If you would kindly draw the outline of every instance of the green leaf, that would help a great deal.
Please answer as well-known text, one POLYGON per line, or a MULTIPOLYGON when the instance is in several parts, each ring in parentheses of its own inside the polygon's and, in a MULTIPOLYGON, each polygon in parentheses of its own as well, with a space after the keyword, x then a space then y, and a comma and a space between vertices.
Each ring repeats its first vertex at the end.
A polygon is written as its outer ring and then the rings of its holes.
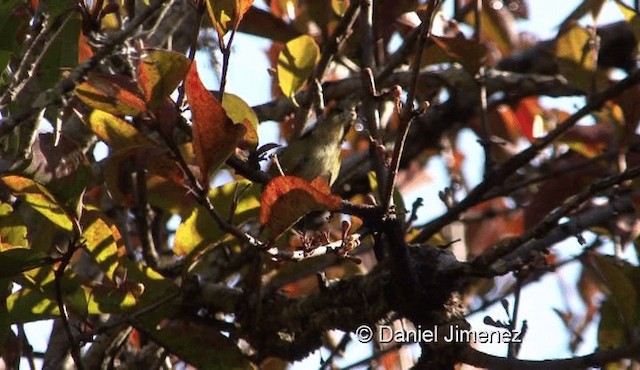
POLYGON ((638 293, 629 278, 624 272, 622 267, 615 264, 613 258, 595 253, 590 253, 589 255, 598 274, 609 291, 608 299, 615 308, 617 317, 622 319, 619 325, 623 329, 632 327, 638 319, 637 315, 638 293))
POLYGON ((219 330, 212 327, 177 319, 173 319, 164 325, 158 330, 145 331, 158 344, 183 360, 199 369, 208 370, 247 369, 252 368, 248 360, 243 356, 238 347, 232 340, 221 334, 219 330))
POLYGON ((44 55, 40 69, 42 88, 51 88, 60 79, 64 70, 72 68, 76 66, 78 62, 78 44, 82 23, 79 13, 72 14, 44 55))
POLYGON ((251 149, 255 149, 258 144, 258 120, 257 116, 251 107, 241 98, 233 94, 228 93, 224 93, 222 105, 230 119, 235 123, 240 123, 244 125, 247 130, 243 140, 244 140, 251 149))
MULTIPOLYGON (((206 246, 219 241, 226 235, 203 207, 199 206, 194 208, 191 214, 180 225, 176 231, 174 246, 174 253, 183 256, 192 256, 206 246)), ((247 180, 242 180, 221 186, 211 190, 208 195, 215 208, 226 218, 230 213, 235 199, 237 202, 233 216, 234 223, 240 223, 258 215, 258 211, 260 207, 260 187, 247 180)))
POLYGON ((28 17, 21 17, 17 15, 18 9, 24 3, 19 0, 6 0, 1 2, 0 3, 0 35, 3 35, 0 38, 0 73, 2 73, 8 65, 11 56, 16 54, 21 45, 18 39, 18 33, 22 27, 26 26, 28 22, 28 17))
POLYGON ((279 85, 285 96, 292 98, 304 85, 306 81, 312 74, 316 65, 320 58, 320 49, 312 37, 307 35, 302 35, 286 43, 284 50, 281 51, 278 57, 277 73, 279 85))
POLYGON ((171 94, 185 77, 189 69, 191 62, 185 55, 172 51, 157 49, 147 49, 138 67, 138 80, 145 97, 148 107, 155 110, 159 108, 163 100, 171 94))
POLYGON ((6 304, 7 313, 9 317, 7 318, 10 323, 23 323, 53 318, 59 315, 58 306, 54 299, 49 299, 46 295, 36 289, 22 288, 7 297, 6 304))
POLYGON ((218 34, 220 41, 229 30, 237 28, 244 15, 249 10, 254 0, 206 0, 207 9, 212 23, 218 34))
POLYGON ((32 208, 46 217, 49 221, 65 230, 70 232, 74 230, 74 226, 69 216, 62 207, 46 188, 33 180, 18 176, 12 175, 0 178, 0 180, 13 194, 21 199, 32 208))
POLYGON ((99 138, 115 150, 120 150, 139 145, 154 145, 152 141, 144 136, 135 128, 123 120, 109 113, 94 109, 88 117, 80 117, 99 138))
POLYGON ((11 205, 4 203, 0 203, 0 244, 7 244, 13 246, 28 246, 27 235, 27 229, 24 223, 24 221, 18 213, 14 211, 11 205))
POLYGON ((620 319, 620 313, 613 300, 609 299, 602 303, 600 310, 600 321, 598 327, 598 347, 602 349, 610 349, 619 347, 627 342, 626 339, 625 326, 620 319))
POLYGON ((590 92, 593 90, 597 56, 595 48, 591 47, 591 37, 590 32, 576 23, 560 34, 556 42, 556 52, 560 73, 568 79, 573 85, 586 92, 590 92))
POLYGON ((46 254, 34 251, 29 248, 18 247, 6 249, 0 244, 0 279, 5 278, 14 278, 14 276, 26 271, 39 267, 46 263, 46 254))

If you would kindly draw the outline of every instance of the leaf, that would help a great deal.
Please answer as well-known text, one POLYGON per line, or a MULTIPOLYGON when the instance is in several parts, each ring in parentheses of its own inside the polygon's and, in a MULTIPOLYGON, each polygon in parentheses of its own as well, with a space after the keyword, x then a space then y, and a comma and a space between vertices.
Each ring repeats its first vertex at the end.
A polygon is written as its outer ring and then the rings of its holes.
POLYGON ((187 196, 188 190, 184 181, 184 174, 175 161, 170 157, 167 150, 155 145, 140 145, 126 148, 118 151, 107 158, 104 168, 104 177, 106 186, 112 198, 121 205, 133 206, 135 202, 135 187, 132 173, 145 169, 146 182, 148 202, 152 205, 160 207, 173 213, 183 213, 195 206, 195 198, 187 196))
POLYGON ((195 62, 193 62, 185 82, 187 98, 192 112, 193 128, 193 145, 196 158, 200 167, 201 184, 204 188, 208 188, 209 176, 232 155, 247 131, 243 124, 234 124, 228 116, 222 106, 204 86, 200 80, 195 62))
POLYGON ((219 330, 211 326, 203 325, 177 319, 173 319, 163 325, 158 329, 154 329, 145 332, 158 344, 178 356, 183 360, 199 369, 208 370, 247 369, 252 367, 238 347, 231 339, 221 334, 219 330))
MULTIPOLYGON (((63 70, 75 67, 78 62, 78 43, 82 22, 79 13, 74 12, 63 26, 51 44, 46 50, 39 71, 41 84, 40 88, 52 88, 62 75, 63 70)), ((70 2, 64 1, 64 6, 68 8, 70 2)))
POLYGON ((0 203, 0 244, 15 246, 28 246, 27 233, 27 228, 20 214, 14 211, 13 207, 9 204, 5 203, 0 203))
POLYGON ((625 20, 629 27, 632 31, 636 41, 636 46, 640 37, 640 18, 635 10, 620 0, 615 0, 615 1, 622 13, 625 20))
POLYGON ((331 5, 332 9, 336 15, 341 16, 345 13, 350 4, 350 0, 331 0, 331 5))
POLYGON ((4 72, 10 61, 12 55, 18 54, 19 47, 21 46, 19 34, 21 29, 25 27, 29 21, 29 17, 19 16, 21 12, 19 8, 23 5, 22 1, 16 0, 6 0, 1 2, 0 3, 0 35, 3 35, 0 38, 0 76, 4 74, 4 72))
POLYGON ((55 300, 47 298, 42 292, 34 289, 23 288, 8 296, 6 302, 7 314, 11 323, 23 323, 58 317, 59 313, 58 306, 55 300))
POLYGON ((266 226, 270 233, 270 238, 274 240, 292 226, 305 215, 312 211, 335 209, 340 206, 341 198, 330 193, 329 185, 321 178, 317 178, 311 183, 303 179, 292 176, 278 176, 269 182, 263 192, 261 200, 260 219, 261 224, 266 226))
POLYGON ((6 247, 0 244, 0 279, 11 278, 25 271, 33 269, 41 266, 47 262, 47 255, 41 252, 37 252, 29 248, 21 247, 6 247))
POLYGON ((218 34, 220 41, 228 31, 232 29, 236 30, 245 13, 252 7, 253 0, 206 0, 207 9, 212 22, 218 34))
POLYGON ((589 252, 589 261, 592 267, 596 269, 598 275, 609 291, 608 296, 613 303, 618 315, 623 318, 623 324, 630 326, 634 325, 638 317, 637 303, 638 299, 638 293, 632 283, 623 271, 621 266, 616 265, 612 257, 604 256, 593 252, 589 252))
MULTIPOLYGON (((277 18, 270 12, 252 6, 245 15, 244 20, 246 20, 239 25, 238 30, 241 32, 269 39, 270 40, 285 43, 290 40, 301 35, 294 25, 277 18)), ((276 3, 273 0, 271 4, 276 3)))
POLYGON ((222 105, 231 120, 235 123, 244 125, 247 130, 243 140, 249 148, 254 149, 258 146, 258 124, 259 122, 257 116, 251 107, 241 98, 233 94, 228 93, 224 93, 222 105))
POLYGON ((492 246, 504 239, 521 235, 524 231, 524 215, 522 210, 509 208, 506 198, 497 198, 481 203, 465 212, 464 217, 470 220, 466 222, 465 235, 465 243, 468 247, 470 256, 476 256, 480 255, 492 246))
POLYGON ((594 178, 604 176, 607 172, 610 163, 596 162, 591 165, 582 167, 580 169, 571 171, 565 171, 566 168, 575 168, 574 166, 581 164, 584 165, 585 157, 575 152, 570 152, 551 163, 548 169, 551 173, 555 173, 552 178, 539 184, 533 189, 537 190, 524 210, 525 225, 525 229, 532 227, 540 221, 552 210, 558 206, 567 198, 579 192, 586 186, 592 182, 594 178))
POLYGON ((438 48, 444 52, 448 57, 462 65, 471 75, 475 76, 478 72, 481 66, 485 63, 486 55, 486 48, 485 46, 474 41, 465 39, 462 34, 458 34, 456 37, 450 38, 431 36, 430 37, 438 48))
POLYGON ((564 76, 574 85, 578 88, 586 92, 591 92, 593 89, 597 57, 597 52, 595 48, 591 46, 591 42, 592 36, 589 31, 577 24, 573 24, 561 33, 556 41, 556 54, 560 73, 564 76))
POLYGON ((613 125, 605 123, 599 123, 599 124, 588 126, 575 126, 569 129, 558 141, 560 143, 565 143, 574 151, 581 154, 587 158, 593 158, 604 153, 611 145, 613 141, 614 131, 613 125))
POLYGON ((115 282, 114 272, 121 262, 122 258, 126 256, 126 249, 122 243, 121 236, 117 228, 103 217, 97 209, 88 209, 83 214, 81 221, 83 228, 83 232, 84 246, 91 257, 97 262, 101 269, 111 281, 115 282))
POLYGON ((289 98, 293 98, 296 93, 303 87, 306 81, 312 74, 320 58, 320 49, 312 37, 307 35, 302 35, 286 43, 285 48, 279 53, 278 58, 277 70, 278 82, 283 94, 289 98))
POLYGON ((57 144, 55 142, 55 135, 47 133, 39 134, 31 148, 31 158, 26 167, 19 170, 26 177, 31 178, 37 182, 46 186, 49 191, 62 203, 67 205, 71 209, 75 209, 85 188, 86 184, 90 182, 91 170, 90 165, 82 150, 77 143, 66 136, 61 136, 57 144))
POLYGON ((182 54, 172 51, 157 49, 146 49, 144 55, 139 64, 137 73, 140 86, 146 101, 149 108, 154 110, 158 108, 166 97, 170 95, 184 78, 189 70, 191 61, 182 54))
MULTIPOLYGON (((506 5, 499 8, 491 6, 483 6, 482 8, 480 24, 482 25, 481 39, 482 43, 488 41, 496 46, 502 55, 510 55, 518 40, 517 28, 514 15, 508 9, 506 5)), ((464 19, 465 23, 473 27, 475 24, 475 17, 474 12, 468 12, 464 19)))
POLYGON ((77 98, 90 107, 96 109, 104 111, 117 116, 136 116, 140 113, 146 111, 146 104, 136 84, 128 78, 121 75, 106 75, 95 72, 91 72, 86 81, 76 86, 74 93, 77 98))
POLYGON ((135 128, 124 120, 104 111, 98 110, 93 110, 88 117, 80 117, 99 138, 115 150, 120 150, 134 146, 143 145, 153 145, 152 141, 144 136, 135 128))
POLYGON ((47 218, 49 221, 67 231, 74 231, 74 226, 69 216, 49 191, 40 184, 30 179, 13 175, 1 177, 0 181, 9 189, 9 191, 21 199, 32 208, 47 218))
POLYGON ((617 348, 626 343, 626 335, 624 325, 620 319, 620 313, 613 300, 607 300, 602 303, 600 310, 600 321, 598 325, 598 333, 597 337, 598 343, 598 347, 604 350, 608 349, 617 348))
MULTIPOLYGON (((260 206, 260 187, 247 180, 242 180, 218 187, 209 191, 208 196, 215 208, 225 217, 232 218, 236 224, 244 222, 253 217, 257 217, 260 206), (235 208, 232 206, 236 200, 235 208), (234 213, 230 214, 233 209, 234 213)), ((176 231, 174 246, 174 252, 181 256, 189 256, 205 247, 205 243, 213 244, 221 240, 226 235, 203 207, 199 206, 194 208, 188 218, 184 219, 176 231)))
POLYGON ((528 97, 520 100, 517 105, 515 112, 521 131, 527 138, 531 142, 535 140, 534 129, 536 119, 542 115, 543 111, 542 107, 540 105, 537 97, 528 97))

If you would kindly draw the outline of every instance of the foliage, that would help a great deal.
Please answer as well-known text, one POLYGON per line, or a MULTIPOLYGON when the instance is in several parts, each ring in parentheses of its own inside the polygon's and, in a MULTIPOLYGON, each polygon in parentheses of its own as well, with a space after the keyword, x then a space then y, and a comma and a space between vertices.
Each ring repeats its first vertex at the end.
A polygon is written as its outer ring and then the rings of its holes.
POLYGON ((580 275, 574 288, 586 309, 576 312, 573 304, 555 308, 541 296, 540 309, 555 311, 571 339, 566 348, 576 354, 590 325, 597 325, 597 350, 590 356, 534 361, 518 360, 521 344, 514 340, 504 344, 508 357, 485 355, 466 340, 449 343, 440 337, 420 342, 421 356, 413 359, 399 336, 391 343, 373 342, 371 356, 362 363, 389 369, 413 364, 420 368, 454 368, 462 363, 489 368, 630 368, 640 363, 639 175, 640 74, 636 64, 640 25, 638 10, 623 1, 581 1, 561 25, 554 40, 532 40, 518 31, 518 19, 528 17, 525 1, 374 1, 216 0, 92 2, 6 0, 0 3, 0 240, 0 353, 4 368, 18 368, 21 358, 32 361, 39 356, 51 369, 73 365, 81 369, 120 367, 165 368, 186 363, 201 369, 261 368, 280 369, 323 347, 331 353, 322 368, 351 361, 349 342, 363 339, 362 324, 374 328, 469 328, 468 312, 484 312, 500 301, 509 320, 484 316, 487 328, 525 341, 532 324, 519 311, 522 289, 544 276, 565 280, 565 265, 579 265, 580 275), (225 92, 229 65, 234 65, 233 40, 239 31, 271 40, 272 101, 251 107, 242 97, 225 92), (425 222, 423 199, 408 204, 405 196, 431 181, 426 164, 434 159, 445 164, 448 185, 437 194, 447 210, 425 222), (30 349, 23 324, 42 320, 55 321, 47 352, 37 355, 30 349), (210 92, 201 79, 209 71, 195 61, 195 50, 209 51, 214 65, 220 65, 218 90, 210 92), (473 134, 484 152, 484 167, 463 171, 471 160, 463 136, 473 134), (260 123, 278 121, 285 150, 259 139, 260 123), (541 97, 585 97, 583 107, 549 108, 541 97), (620 7, 622 22, 601 25, 596 20, 605 3, 620 7), (578 254, 566 253, 567 242, 577 244, 578 254), (483 175, 478 185, 468 180, 475 171, 483 175))

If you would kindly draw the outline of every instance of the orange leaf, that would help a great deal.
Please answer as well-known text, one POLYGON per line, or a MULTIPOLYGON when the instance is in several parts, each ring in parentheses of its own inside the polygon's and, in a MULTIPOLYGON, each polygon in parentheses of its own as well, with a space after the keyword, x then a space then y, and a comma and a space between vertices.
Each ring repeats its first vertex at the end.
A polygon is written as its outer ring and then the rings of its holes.
POLYGON ((89 41, 87 37, 82 33, 81 32, 79 36, 78 49, 78 62, 79 64, 83 62, 87 59, 93 56, 93 52, 89 44, 89 41))
POLYGON ((241 124, 234 124, 227 115, 223 107, 205 87, 199 77, 195 61, 193 62, 185 81, 187 98, 192 112, 193 130, 193 144, 195 155, 201 170, 201 185, 208 189, 208 181, 210 173, 216 169, 230 157, 246 133, 246 128, 241 124))
POLYGON ((271 233, 271 238, 275 239, 305 215, 312 211, 324 210, 337 208, 341 202, 341 198, 330 193, 330 189, 325 180, 319 177, 310 183, 303 179, 293 176, 281 176, 275 178, 267 184, 263 192, 261 200, 260 222, 267 227, 271 233))
POLYGON ((522 132, 531 142, 535 140, 533 133, 534 121, 537 115, 541 115, 543 111, 538 101, 538 97, 530 97, 528 98, 521 99, 516 108, 515 113, 522 132))

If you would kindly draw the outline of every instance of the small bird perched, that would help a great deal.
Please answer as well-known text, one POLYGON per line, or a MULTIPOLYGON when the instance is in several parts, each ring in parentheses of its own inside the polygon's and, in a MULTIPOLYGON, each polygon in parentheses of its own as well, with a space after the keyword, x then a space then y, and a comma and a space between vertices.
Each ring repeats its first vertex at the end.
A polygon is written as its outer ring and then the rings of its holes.
POLYGON ((269 173, 275 176, 282 172, 286 175, 292 175, 311 181, 319 176, 325 177, 330 185, 334 183, 340 171, 340 156, 343 137, 351 124, 356 118, 355 109, 351 107, 345 110, 334 109, 325 116, 320 117, 311 129, 297 138, 292 139, 287 147, 277 154, 277 162, 269 168, 269 173))

